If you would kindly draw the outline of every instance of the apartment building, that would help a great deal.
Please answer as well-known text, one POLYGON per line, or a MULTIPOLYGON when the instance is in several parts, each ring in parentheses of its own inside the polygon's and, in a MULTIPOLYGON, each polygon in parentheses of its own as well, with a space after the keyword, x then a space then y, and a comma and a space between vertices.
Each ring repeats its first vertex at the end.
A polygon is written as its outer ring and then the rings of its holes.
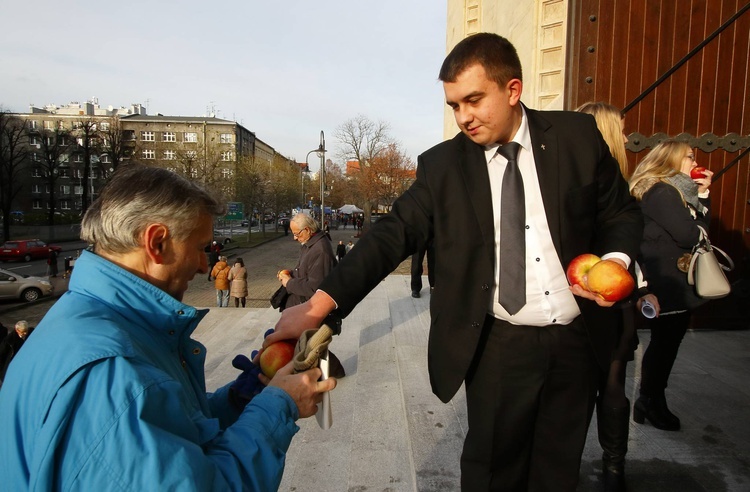
POLYGON ((274 148, 257 138, 255 134, 236 122, 209 116, 180 116, 148 115, 142 105, 134 104, 127 108, 101 107, 95 98, 90 101, 57 106, 31 107, 29 113, 19 113, 12 115, 23 121, 27 128, 29 149, 28 170, 19 177, 23 181, 13 209, 29 213, 49 211, 53 202, 56 212, 80 212, 83 208, 83 196, 89 204, 96 198, 107 177, 120 162, 132 160, 173 170, 199 182, 232 200, 238 160, 241 156, 249 156, 262 163, 270 163, 279 158, 288 160, 291 167, 295 162, 277 154, 274 148))

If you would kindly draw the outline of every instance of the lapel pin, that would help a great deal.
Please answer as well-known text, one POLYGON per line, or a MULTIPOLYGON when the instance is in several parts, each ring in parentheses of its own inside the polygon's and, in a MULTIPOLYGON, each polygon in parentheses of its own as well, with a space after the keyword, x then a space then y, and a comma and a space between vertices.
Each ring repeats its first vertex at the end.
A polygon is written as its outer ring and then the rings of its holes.
POLYGON ((541 144, 541 148, 542 150, 546 150, 546 146, 543 144, 541 144))

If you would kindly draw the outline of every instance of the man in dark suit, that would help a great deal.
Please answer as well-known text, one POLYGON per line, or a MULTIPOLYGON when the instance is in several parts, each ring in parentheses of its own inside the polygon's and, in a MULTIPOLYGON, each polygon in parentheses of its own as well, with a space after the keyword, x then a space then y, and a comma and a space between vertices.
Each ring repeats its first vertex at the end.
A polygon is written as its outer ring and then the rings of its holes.
POLYGON ((434 394, 447 403, 465 382, 469 425, 461 460, 462 490, 575 490, 583 447, 596 393, 597 363, 604 369, 609 365, 618 315, 612 304, 565 281, 565 267, 578 255, 591 252, 628 266, 638 250, 642 232, 642 217, 592 117, 577 112, 536 112, 521 105, 522 71, 514 46, 498 35, 483 33, 464 39, 449 53, 440 71, 446 97, 462 133, 419 156, 416 181, 325 280, 309 302, 286 311, 266 343, 297 336, 304 329, 319 325, 330 312, 344 316, 404 259, 432 240, 435 248, 435 288, 431 302, 431 326, 427 362, 434 394), (505 190, 506 168, 515 176, 516 188, 505 190), (506 229, 504 222, 521 217, 517 229, 506 229), (513 249, 502 244, 503 239, 519 239, 513 249), (508 303, 506 287, 517 298, 508 303), (506 158, 504 147, 517 149, 506 158))

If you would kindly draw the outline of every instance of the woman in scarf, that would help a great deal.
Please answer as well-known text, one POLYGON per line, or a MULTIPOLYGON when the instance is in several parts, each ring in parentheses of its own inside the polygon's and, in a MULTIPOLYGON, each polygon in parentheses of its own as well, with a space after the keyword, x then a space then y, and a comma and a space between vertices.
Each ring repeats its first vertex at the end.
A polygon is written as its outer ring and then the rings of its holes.
POLYGON ((642 360, 640 395, 634 406, 633 421, 642 424, 646 418, 658 429, 673 431, 680 430, 680 420, 667 407, 665 390, 682 339, 687 331, 692 311, 704 301, 696 295, 692 286, 688 285, 685 262, 700 237, 699 225, 707 230, 710 218, 708 194, 713 172, 706 170, 701 178, 691 179, 690 171, 696 167, 694 150, 686 143, 668 139, 656 146, 638 166, 630 180, 631 194, 639 201, 644 217, 644 231, 641 249, 641 264, 649 289, 658 298, 658 316, 647 321, 652 337, 642 360))

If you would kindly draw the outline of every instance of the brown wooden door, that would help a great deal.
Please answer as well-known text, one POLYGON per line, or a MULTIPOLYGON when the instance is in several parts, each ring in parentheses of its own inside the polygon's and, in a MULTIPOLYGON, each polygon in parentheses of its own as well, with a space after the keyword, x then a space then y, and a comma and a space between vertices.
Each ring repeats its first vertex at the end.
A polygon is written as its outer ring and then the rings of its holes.
MULTIPOLYGON (((624 108, 735 15, 736 19, 651 92, 631 107, 625 115, 625 131, 629 136, 628 153, 630 172, 661 136, 681 137, 695 146, 697 162, 717 173, 750 146, 750 14, 747 0, 570 0, 570 33, 566 108, 572 109, 587 101, 603 101, 624 108)), ((747 309, 749 303, 747 285, 750 274, 750 154, 745 154, 734 166, 713 183, 711 188, 712 208, 711 239, 731 255, 737 265, 730 279, 737 281, 747 309)))

